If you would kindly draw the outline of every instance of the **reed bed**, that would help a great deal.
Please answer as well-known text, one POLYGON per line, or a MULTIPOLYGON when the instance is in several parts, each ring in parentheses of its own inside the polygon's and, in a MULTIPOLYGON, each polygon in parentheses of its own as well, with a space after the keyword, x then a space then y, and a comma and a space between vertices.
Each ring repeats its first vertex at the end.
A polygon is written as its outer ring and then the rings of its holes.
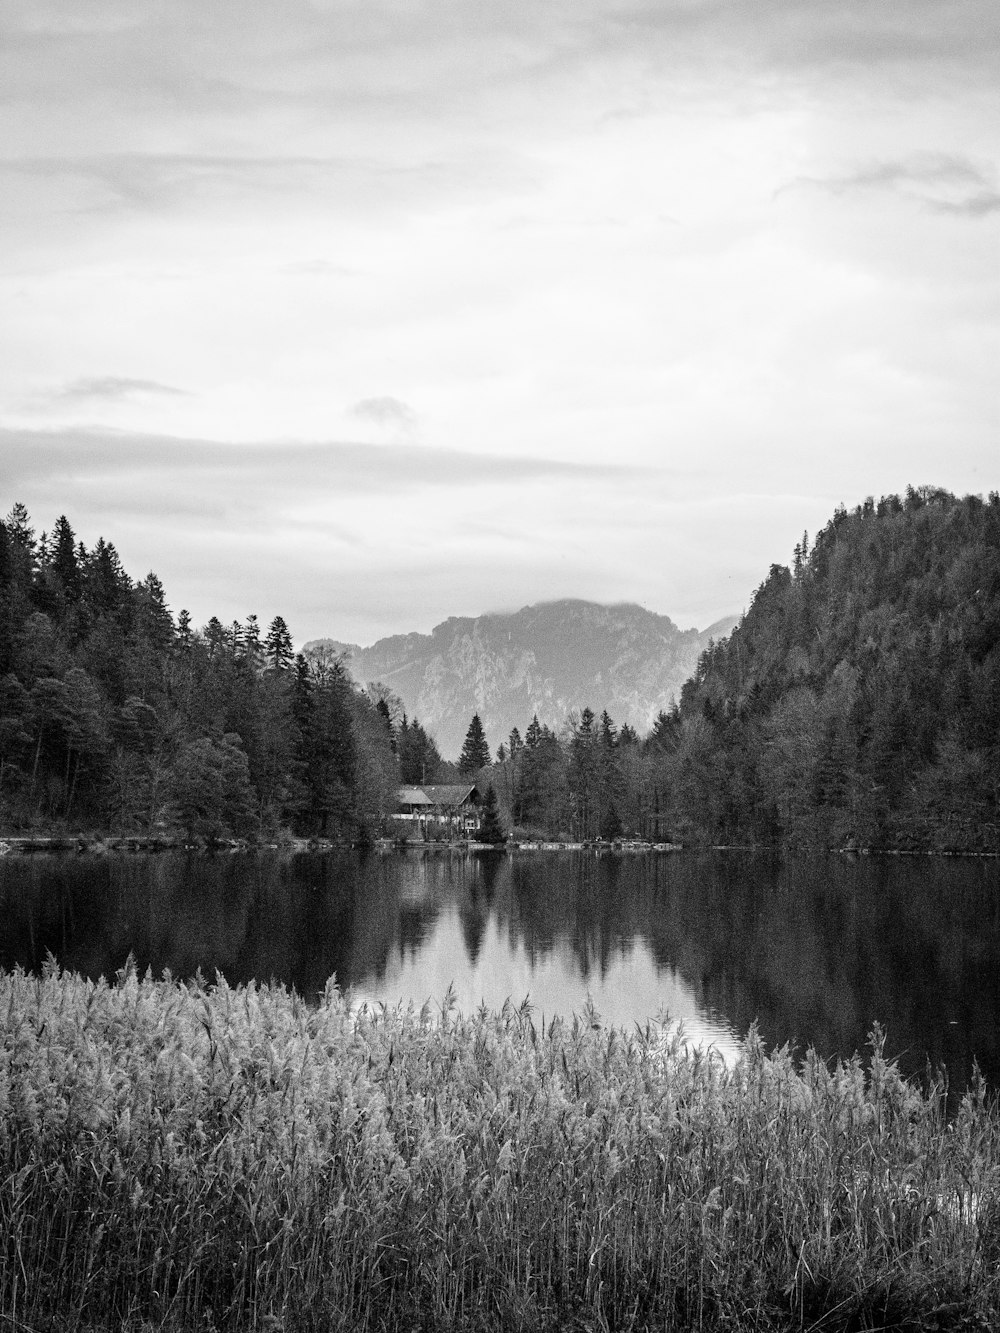
POLYGON ((333 984, 315 1007, 279 987, 157 981, 126 968, 114 983, 94 983, 49 967, 43 976, 0 973, 0 1329, 276 1330, 477 1329, 986 1329, 996 1327, 1000 1292, 1000 1117, 979 1086, 948 1117, 942 1084, 923 1090, 901 1078, 876 1032, 868 1059, 837 1063, 766 1052, 753 1036, 737 1065, 687 1048, 681 1036, 658 1024, 630 1032, 603 1028, 595 1014, 538 1025, 527 1006, 461 1016, 447 1002, 438 1010, 352 1010, 333 984))

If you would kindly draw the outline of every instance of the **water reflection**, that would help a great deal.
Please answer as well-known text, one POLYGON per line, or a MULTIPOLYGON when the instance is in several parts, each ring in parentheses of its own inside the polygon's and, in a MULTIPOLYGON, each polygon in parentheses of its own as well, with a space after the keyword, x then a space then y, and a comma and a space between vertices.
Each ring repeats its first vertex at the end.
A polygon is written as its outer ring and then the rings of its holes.
POLYGON ((224 974, 231 982, 277 979, 308 995, 321 991, 332 974, 360 1000, 439 1003, 450 983, 463 1010, 529 998, 545 1016, 581 1011, 588 994, 607 1023, 632 1024, 668 1011, 697 1041, 711 1041, 728 1051, 755 1020, 768 1043, 812 1044, 826 1056, 861 1048, 874 1020, 887 1026, 890 1048, 911 1071, 943 1062, 960 1083, 977 1057, 992 1082, 1000 1075, 1000 900, 996 862, 829 858, 790 860, 727 854, 623 858, 540 853, 517 856, 325 855, 0 858, 0 965, 39 968, 50 951, 63 966, 93 976, 113 974, 132 952, 141 968, 180 976, 224 974))

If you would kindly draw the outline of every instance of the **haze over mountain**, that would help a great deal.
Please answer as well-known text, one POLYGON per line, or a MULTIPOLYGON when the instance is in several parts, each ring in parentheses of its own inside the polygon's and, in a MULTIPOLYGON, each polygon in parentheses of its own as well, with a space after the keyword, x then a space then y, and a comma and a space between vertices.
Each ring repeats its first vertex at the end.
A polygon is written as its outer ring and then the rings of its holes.
POLYGON ((619 726, 626 722, 644 734, 657 714, 676 698, 710 640, 722 638, 736 624, 736 616, 719 621, 704 630, 680 630, 671 619, 634 604, 605 605, 569 599, 528 606, 512 613, 491 613, 476 617, 450 617, 427 634, 413 633, 385 638, 367 648, 326 639, 305 645, 308 650, 324 644, 347 652, 349 670, 358 683, 381 682, 400 696, 409 716, 418 718, 447 759, 458 756, 471 716, 478 712, 493 751, 515 726, 523 733, 532 716, 558 729, 569 711, 589 706, 598 714, 605 708, 619 726))

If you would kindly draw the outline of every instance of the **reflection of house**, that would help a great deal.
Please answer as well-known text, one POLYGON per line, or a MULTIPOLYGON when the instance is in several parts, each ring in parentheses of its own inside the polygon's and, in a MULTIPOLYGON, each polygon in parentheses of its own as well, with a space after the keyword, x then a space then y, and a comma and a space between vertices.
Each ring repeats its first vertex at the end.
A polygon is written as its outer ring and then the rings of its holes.
POLYGON ((481 796, 474 784, 432 784, 399 788, 397 797, 399 809, 394 818, 417 825, 421 837, 466 836, 479 831, 481 796))

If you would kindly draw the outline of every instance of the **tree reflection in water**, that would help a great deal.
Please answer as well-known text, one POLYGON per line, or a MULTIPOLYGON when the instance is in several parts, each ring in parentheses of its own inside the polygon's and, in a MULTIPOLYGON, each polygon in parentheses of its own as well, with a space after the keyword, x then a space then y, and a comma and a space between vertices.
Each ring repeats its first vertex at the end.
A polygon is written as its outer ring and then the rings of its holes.
POLYGON ((943 1062, 958 1086, 967 1078, 975 1056, 992 1084, 1000 1075, 1000 868, 995 861, 919 858, 778 858, 733 852, 644 856, 543 853, 469 855, 344 853, 319 855, 272 852, 218 856, 6 856, 0 860, 0 965, 39 969, 49 952, 69 970, 110 977, 132 953, 140 969, 182 977, 223 973, 231 983, 277 980, 308 996, 321 992, 331 974, 363 1000, 439 1002, 452 982, 462 1008, 529 997, 546 1016, 581 1011, 588 994, 609 1023, 645 1022, 664 1006, 697 1037, 729 1045, 756 1020, 768 1044, 813 1045, 826 1057, 862 1049, 873 1021, 887 1028, 889 1048, 912 1073, 943 1062))

